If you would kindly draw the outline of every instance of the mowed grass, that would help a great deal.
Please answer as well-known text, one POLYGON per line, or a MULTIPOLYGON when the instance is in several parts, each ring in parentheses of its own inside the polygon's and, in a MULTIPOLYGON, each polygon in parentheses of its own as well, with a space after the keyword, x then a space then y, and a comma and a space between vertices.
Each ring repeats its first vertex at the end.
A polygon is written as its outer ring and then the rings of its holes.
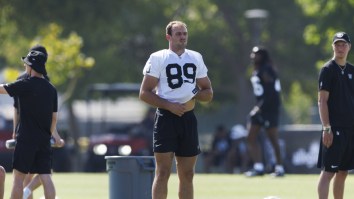
MULTIPOLYGON (((268 196, 276 196, 282 199, 310 199, 317 198, 317 190, 318 175, 287 175, 283 178, 274 178, 267 176, 252 178, 246 178, 242 175, 238 174, 229 175, 225 174, 196 174, 195 179, 195 199, 262 199, 268 196)), ((57 190, 57 194, 60 199, 77 199, 81 198, 90 199, 109 199, 109 177, 108 173, 100 173, 96 174, 88 173, 54 173, 53 178, 57 190)), ((173 174, 170 179, 169 188, 169 194, 168 199, 178 199, 177 194, 178 180, 176 174, 173 174)), ((354 197, 354 176, 351 174, 347 179, 345 194, 346 198, 350 198, 354 197)), ((12 181, 12 173, 7 173, 5 188, 5 199, 10 197, 12 181)), ((34 199, 39 199, 43 194, 42 187, 34 192, 34 199)))

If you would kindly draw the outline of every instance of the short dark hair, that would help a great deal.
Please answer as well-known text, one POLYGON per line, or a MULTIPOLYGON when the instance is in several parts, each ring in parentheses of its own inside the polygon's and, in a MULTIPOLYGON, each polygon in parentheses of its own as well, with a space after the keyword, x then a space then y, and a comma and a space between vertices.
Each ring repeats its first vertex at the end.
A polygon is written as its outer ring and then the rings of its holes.
POLYGON ((187 29, 187 26, 184 22, 180 21, 171 21, 166 27, 166 34, 171 35, 172 35, 172 29, 173 25, 177 25, 176 24, 185 26, 187 29))

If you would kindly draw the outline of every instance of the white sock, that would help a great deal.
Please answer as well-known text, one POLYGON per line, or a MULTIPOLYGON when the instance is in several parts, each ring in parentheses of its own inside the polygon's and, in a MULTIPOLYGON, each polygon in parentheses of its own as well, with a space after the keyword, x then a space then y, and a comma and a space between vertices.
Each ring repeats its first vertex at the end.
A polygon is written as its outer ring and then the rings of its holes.
POLYGON ((23 190, 23 199, 27 199, 31 194, 31 190, 29 188, 25 187, 23 190))
POLYGON ((254 164, 254 169, 257 171, 264 171, 264 165, 261 163, 258 162, 254 164))
POLYGON ((281 165, 276 165, 275 167, 275 171, 278 172, 284 173, 284 167, 281 165))

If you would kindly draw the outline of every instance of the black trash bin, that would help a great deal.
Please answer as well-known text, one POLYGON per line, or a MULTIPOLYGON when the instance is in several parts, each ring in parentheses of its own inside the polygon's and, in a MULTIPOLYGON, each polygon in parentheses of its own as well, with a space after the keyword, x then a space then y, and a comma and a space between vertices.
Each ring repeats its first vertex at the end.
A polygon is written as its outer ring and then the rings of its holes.
POLYGON ((155 161, 153 156, 106 156, 106 168, 108 172, 109 176, 109 199, 152 199, 151 190, 154 177, 155 161))

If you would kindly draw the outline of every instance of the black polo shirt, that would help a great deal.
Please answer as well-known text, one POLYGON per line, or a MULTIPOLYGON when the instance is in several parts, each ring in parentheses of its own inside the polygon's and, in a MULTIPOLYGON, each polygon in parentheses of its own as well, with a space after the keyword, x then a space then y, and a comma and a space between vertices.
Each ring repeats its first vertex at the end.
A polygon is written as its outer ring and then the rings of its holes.
POLYGON ((329 92, 328 106, 329 114, 329 118, 331 126, 338 127, 354 127, 354 67, 351 63, 346 63, 346 68, 342 69, 338 66, 334 60, 329 60, 323 67, 320 72, 319 77, 319 90, 324 90, 329 92))

